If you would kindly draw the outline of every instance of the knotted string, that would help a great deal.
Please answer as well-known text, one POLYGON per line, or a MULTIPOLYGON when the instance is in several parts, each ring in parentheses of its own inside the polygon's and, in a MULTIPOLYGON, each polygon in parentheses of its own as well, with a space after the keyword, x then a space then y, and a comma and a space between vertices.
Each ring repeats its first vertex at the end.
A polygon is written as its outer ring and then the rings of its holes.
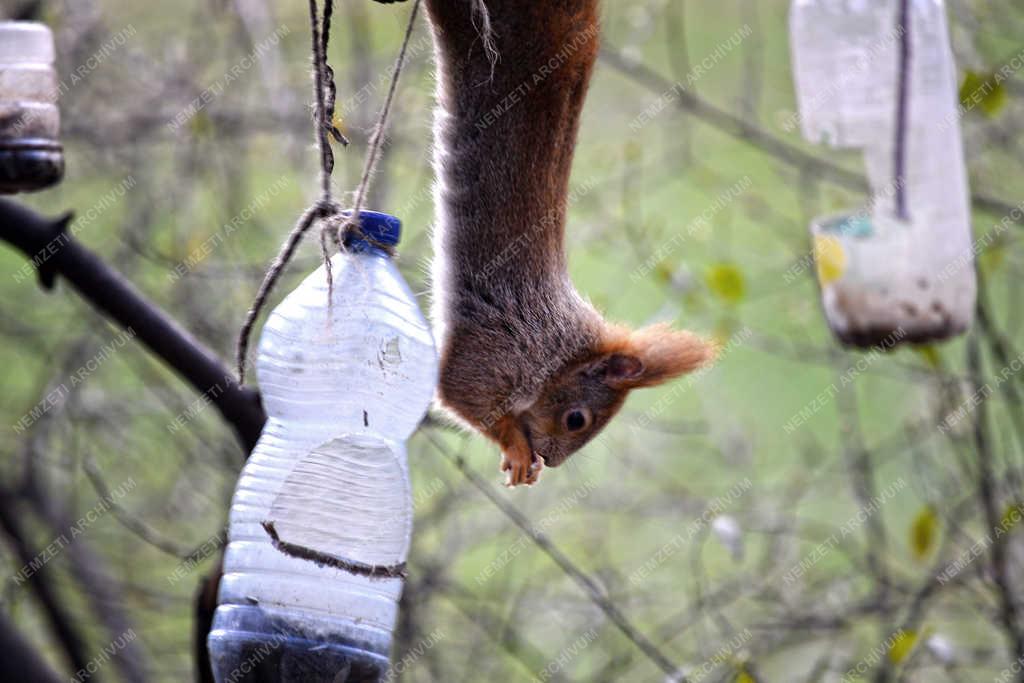
POLYGON ((391 255, 394 249, 362 233, 358 218, 381 153, 383 139, 398 80, 402 70, 421 0, 414 1, 399 54, 393 72, 387 96, 374 128, 353 207, 346 212, 331 196, 331 179, 334 163, 329 136, 347 146, 348 141, 333 122, 336 94, 333 72, 326 58, 334 0, 325 0, 321 29, 316 0, 309 0, 312 48, 316 138, 320 157, 321 197, 303 213, 289 234, 267 271, 239 332, 236 347, 236 362, 240 385, 245 382, 245 363, 252 329, 273 288, 307 232, 316 222, 321 222, 321 252, 328 280, 328 306, 332 300, 333 283, 328 237, 332 238, 336 248, 343 250, 351 237, 356 236, 391 255))

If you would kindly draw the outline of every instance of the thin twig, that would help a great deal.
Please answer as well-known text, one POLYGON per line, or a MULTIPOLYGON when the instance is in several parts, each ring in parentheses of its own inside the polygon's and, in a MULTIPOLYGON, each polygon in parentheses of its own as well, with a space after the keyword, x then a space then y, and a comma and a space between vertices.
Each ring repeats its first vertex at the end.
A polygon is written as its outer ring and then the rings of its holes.
MULTIPOLYGON (((84 636, 78 629, 79 623, 68 610, 69 606, 59 595, 56 588, 57 580, 53 567, 41 566, 37 571, 27 571, 27 582, 37 600, 55 643, 55 649, 61 649, 69 664, 77 671, 84 670, 90 661, 84 636)), ((38 549, 32 545, 23 524, 25 516, 18 508, 11 491, 0 491, 0 526, 14 554, 23 567, 30 568, 37 557, 42 556, 38 549)))
MULTIPOLYGON (((837 391, 837 398, 843 456, 849 467, 851 483, 858 504, 861 510, 870 509, 871 501, 879 499, 875 483, 875 469, 871 451, 865 444, 861 424, 857 401, 856 386, 853 382, 837 391)), ((888 584, 888 573, 884 558, 886 547, 886 537, 885 528, 879 515, 868 515, 866 523, 868 539, 865 548, 865 557, 869 572, 876 578, 876 582, 881 591, 885 591, 888 584)), ((843 373, 848 373, 855 365, 851 364, 843 373)))
POLYGON ((541 531, 536 528, 522 513, 503 498, 497 495, 491 486, 467 466, 460 455, 452 453, 429 432, 428 438, 439 452, 448 460, 507 517, 556 563, 560 569, 580 586, 588 597, 631 642, 660 669, 678 683, 687 683, 688 679, 681 674, 681 668, 675 664, 626 617, 614 602, 605 595, 596 583, 541 531))
MULTIPOLYGON (((870 185, 861 173, 847 169, 827 159, 815 155, 716 105, 685 88, 680 88, 670 80, 646 65, 627 58, 604 40, 599 59, 653 93, 660 95, 671 89, 677 95, 670 101, 677 109, 689 113, 712 127, 753 147, 786 164, 811 174, 817 178, 836 185, 863 192, 870 192, 870 185)), ((972 207, 999 216, 1018 216, 1020 211, 1014 205, 1004 200, 975 192, 971 194, 972 207)))
MULTIPOLYGON (((976 314, 979 330, 984 336, 992 353, 1004 368, 1012 368, 1014 361, 1020 356, 996 325, 990 312, 991 307, 988 300, 986 279, 979 269, 977 273, 977 289, 976 314)), ((1018 445, 1018 454, 1024 454, 1024 399, 1017 384, 1018 377, 1011 377, 1010 381, 1000 382, 998 386, 1013 405, 1014 409, 1007 411, 1018 445)))
POLYGON ((108 506, 117 521, 143 541, 163 552, 182 560, 188 559, 195 552, 185 548, 162 534, 151 527, 144 521, 135 517, 118 503, 103 478, 102 474, 90 456, 82 457, 83 470, 100 499, 108 506))
MULTIPOLYGON (((1008 571, 1005 535, 996 535, 992 542, 991 555, 991 571, 999 602, 999 617, 1005 630, 1005 636, 1009 642, 1011 656, 1014 661, 1024 662, 1024 631, 1021 627, 1017 610, 1015 594, 1008 571)), ((986 404, 983 400, 976 406, 973 433, 979 472, 977 486, 977 495, 983 509, 987 527, 991 532, 1000 528, 1001 518, 998 489, 995 480, 994 463, 989 441, 986 404)), ((967 340, 967 363, 972 377, 981 378, 981 365, 978 335, 973 333, 967 340)), ((1017 682, 1024 683, 1024 669, 1017 671, 1017 682)), ((975 380, 975 389, 979 388, 980 380, 975 380)))
POLYGON ((317 219, 323 215, 324 209, 319 203, 307 208, 282 245, 280 252, 272 263, 263 280, 239 332, 236 344, 236 367, 240 384, 244 384, 246 360, 251 332, 257 318, 271 292, 304 236, 317 219))
POLYGON ((346 220, 338 228, 337 240, 344 244, 347 232, 358 228, 358 218, 376 167, 379 160, 383 140, 398 81, 404 66, 407 50, 420 6, 421 0, 414 1, 401 46, 395 65, 387 94, 374 129, 359 185, 356 192, 354 204, 346 220))
POLYGON ((135 333, 138 340, 214 404, 224 418, 234 429, 242 446, 249 452, 257 440, 266 418, 260 403, 258 393, 235 382, 232 371, 216 355, 97 256, 79 243, 75 237, 66 232, 67 219, 50 220, 19 204, 0 198, 0 239, 11 244, 31 259, 59 242, 61 247, 40 266, 40 280, 44 287, 51 288, 58 274, 74 287, 81 296, 110 319, 135 333))
MULTIPOLYGON (((236 365, 240 384, 244 384, 246 358, 252 329, 270 294, 304 236, 316 221, 337 213, 340 207, 332 200, 330 184, 334 161, 328 138, 328 123, 326 118, 329 71, 326 59, 326 51, 329 39, 330 15, 333 5, 331 0, 326 1, 324 17, 324 31, 321 35, 316 0, 309 0, 315 107, 315 129, 320 158, 320 175, 321 197, 317 203, 307 208, 288 235, 279 252, 266 273, 254 300, 239 331, 236 343, 236 365)), ((330 268, 328 251, 324 245, 322 252, 327 271, 329 293, 333 288, 333 280, 330 268)), ((333 79, 330 80, 332 108, 334 90, 333 79)))
MULTIPOLYGON (((333 153, 330 148, 325 114, 326 108, 326 83, 327 75, 326 54, 328 39, 326 35, 321 37, 318 21, 318 14, 316 0, 309 0, 313 62, 313 76, 315 103, 316 136, 320 155, 320 167, 321 202, 330 202, 330 183, 333 166, 333 153)), ((329 32, 330 22, 329 9, 333 6, 329 0, 324 10, 325 34, 329 32)))
MULTIPOLYGON (((252 329, 270 294, 303 238, 316 221, 338 216, 341 207, 332 198, 330 185, 333 168, 333 156, 328 137, 334 125, 326 119, 329 108, 333 112, 334 92, 333 74, 326 59, 333 2, 329 0, 325 3, 322 32, 319 24, 316 0, 309 0, 312 41, 316 132, 321 164, 320 171, 321 196, 318 202, 306 210, 287 237, 278 255, 269 268, 241 327, 236 344, 236 364, 240 384, 244 384, 246 358, 252 329)), ((355 205, 336 233, 336 242, 340 245, 344 244, 344 233, 359 230, 358 216, 374 169, 379 159, 380 149, 398 80, 403 67, 409 42, 421 0, 415 0, 396 63, 387 97, 381 111, 365 162, 363 174, 357 190, 355 205)), ((327 239, 321 234, 321 249, 328 285, 328 306, 333 298, 333 276, 327 239)), ((370 239, 373 244, 387 253, 391 253, 392 248, 370 239)), ((326 221, 322 230, 329 230, 333 222, 326 221)))

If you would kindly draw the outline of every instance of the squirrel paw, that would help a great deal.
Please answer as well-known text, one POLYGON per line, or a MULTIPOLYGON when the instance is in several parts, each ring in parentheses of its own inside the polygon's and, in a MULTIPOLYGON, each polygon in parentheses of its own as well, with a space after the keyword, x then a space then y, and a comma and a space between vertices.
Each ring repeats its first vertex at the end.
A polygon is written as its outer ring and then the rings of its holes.
POLYGON ((536 483, 543 465, 541 459, 534 454, 528 439, 519 423, 511 416, 505 416, 495 426, 492 436, 501 447, 502 455, 500 470, 508 472, 509 476, 505 486, 513 487, 522 484, 530 485, 536 483))
POLYGON ((542 461, 533 455, 528 459, 520 457, 515 453, 511 459, 507 454, 503 452, 500 469, 509 473, 506 483, 506 487, 514 487, 521 484, 531 485, 537 482, 543 466, 542 461))

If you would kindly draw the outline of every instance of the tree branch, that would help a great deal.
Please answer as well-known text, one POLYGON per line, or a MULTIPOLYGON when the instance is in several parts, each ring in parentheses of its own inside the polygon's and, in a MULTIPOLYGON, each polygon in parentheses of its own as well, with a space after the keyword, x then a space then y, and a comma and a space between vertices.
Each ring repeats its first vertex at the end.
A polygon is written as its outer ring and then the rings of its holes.
POLYGON ((47 663, 38 654, 32 645, 22 637, 4 613, 0 611, 0 651, 4 652, 4 672, 11 680, 30 681, 41 683, 61 683, 64 679, 58 676, 47 663))
POLYGON ((50 220, 14 202, 0 199, 0 238, 14 246, 31 259, 37 268, 42 286, 50 290, 57 275, 61 275, 89 302, 112 320, 133 331, 138 339, 216 406, 223 417, 233 428, 239 441, 248 453, 255 444, 266 418, 257 390, 239 385, 233 374, 212 351, 200 342, 93 253, 81 245, 66 231, 71 215, 55 220, 50 220))
MULTIPOLYGON (((93 253, 78 243, 66 232, 71 216, 50 220, 14 202, 0 199, 0 237, 26 255, 37 269, 41 285, 46 289, 52 288, 57 275, 61 275, 91 304, 112 320, 133 331, 139 340, 217 407, 223 418, 230 424, 246 453, 252 451, 266 419, 258 391, 239 384, 230 370, 218 357, 93 253)), ((220 571, 205 580, 197 600, 196 641, 197 666, 201 680, 211 680, 205 645, 205 636, 209 629, 220 571)), ((26 658, 25 667, 33 664, 26 658)), ((41 677, 26 680, 46 680, 41 677)))
MULTIPOLYGON (((39 563, 44 556, 31 544, 21 522, 23 517, 19 512, 12 493, 8 491, 0 491, 0 526, 23 568, 23 575, 27 575, 26 581, 37 599, 55 640, 59 644, 73 671, 80 671, 89 664, 84 637, 75 629, 73 615, 67 611, 51 580, 51 568, 39 563)), ((5 675, 10 675, 10 671, 5 669, 5 675)), ((23 680, 37 680, 31 677, 23 680)))
MULTIPOLYGON (((997 534, 991 544, 990 568, 999 603, 999 618, 1002 623, 1012 659, 1017 662, 1024 661, 1024 630, 1020 626, 1016 603, 1016 595, 1011 582, 1004 536, 997 534)), ((977 497, 981 503, 989 533, 994 533, 1001 528, 1000 496, 996 480, 997 475, 988 431, 987 408, 985 401, 981 401, 975 408, 975 417, 973 432, 979 470, 977 486, 977 497)), ((968 339, 967 350, 967 364, 973 377, 975 390, 980 390, 982 373, 978 335, 973 333, 968 339)), ((1024 671, 1017 670, 1016 677, 1017 683, 1024 683, 1024 671)))
MULTIPOLYGON (((866 179, 861 173, 849 170, 828 160, 809 153, 728 111, 720 108, 668 79, 644 64, 626 58, 617 50, 606 43, 598 56, 602 61, 652 92, 660 94, 673 93, 672 103, 707 124, 731 136, 744 141, 765 153, 789 165, 810 173, 815 177, 849 189, 867 192, 871 189, 866 179)), ((1020 209, 1003 200, 975 193, 971 197, 973 208, 998 216, 1009 216, 1020 209)))
POLYGON ((537 529, 523 513, 506 499, 497 495, 489 484, 467 466, 462 456, 451 452, 433 436, 429 434, 428 438, 437 450, 447 459, 482 493, 536 545, 548 555, 562 571, 580 586, 590 601, 602 611, 612 624, 656 666, 664 673, 679 683, 688 683, 689 679, 683 674, 683 669, 676 664, 629 620, 613 600, 607 597, 596 582, 582 570, 556 545, 541 531, 537 529))

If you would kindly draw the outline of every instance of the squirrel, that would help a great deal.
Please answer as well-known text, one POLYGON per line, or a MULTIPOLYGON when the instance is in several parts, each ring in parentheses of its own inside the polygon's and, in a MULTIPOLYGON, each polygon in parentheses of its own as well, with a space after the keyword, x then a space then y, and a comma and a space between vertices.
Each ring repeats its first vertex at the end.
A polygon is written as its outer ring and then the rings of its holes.
POLYGON ((433 229, 432 314, 440 357, 439 405, 457 421, 496 441, 502 452, 500 470, 508 473, 507 486, 535 483, 543 466, 558 467, 602 430, 621 407, 631 389, 653 386, 705 365, 715 356, 714 346, 697 335, 660 324, 634 331, 608 321, 576 291, 568 276, 564 236, 570 173, 582 106, 598 51, 599 23, 597 0, 538 2, 499 0, 426 0, 438 73, 434 118, 435 224, 433 229))

